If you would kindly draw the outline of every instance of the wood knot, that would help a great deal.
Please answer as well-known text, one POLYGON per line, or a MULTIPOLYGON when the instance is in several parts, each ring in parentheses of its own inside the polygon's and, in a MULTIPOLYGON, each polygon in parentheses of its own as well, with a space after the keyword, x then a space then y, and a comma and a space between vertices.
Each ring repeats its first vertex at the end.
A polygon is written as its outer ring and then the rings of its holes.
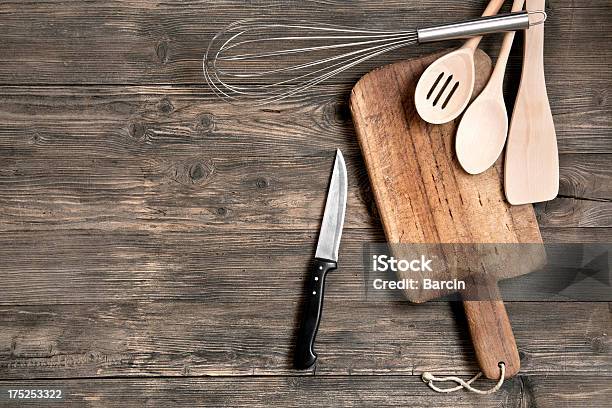
POLYGON ((37 144, 41 141, 41 137, 39 133, 35 132, 31 135, 30 142, 32 144, 37 144))
POLYGON ((601 107, 605 105, 606 105, 606 91, 604 90, 597 90, 593 92, 593 94, 594 102, 597 107, 601 107))
POLYGON ((228 212, 229 211, 225 208, 221 207, 216 210, 217 215, 222 216, 226 216, 228 212))
POLYGON ((595 353, 602 354, 607 354, 609 350, 609 342, 607 341, 607 337, 604 333, 604 335, 595 337, 591 339, 590 340, 591 348, 595 353))
POLYGON ((327 105, 326 109, 326 115, 329 119, 331 121, 338 123, 346 123, 351 120, 351 116, 350 111, 348 106, 345 102, 341 101, 336 101, 338 102, 333 102, 327 105))
POLYGON ((147 127, 144 123, 138 122, 134 122, 129 125, 129 127, 128 132, 131 138, 138 141, 143 141, 147 140, 148 137, 147 132, 147 127))
POLYGON ((201 179, 205 176, 205 171, 200 163, 196 164, 190 168, 189 175, 193 182, 196 182, 201 179))
POLYGON ((205 185, 211 181, 215 172, 215 166, 213 160, 209 158, 194 158, 176 164, 169 169, 169 178, 182 185, 192 187, 205 185))
POLYGON ((159 101, 157 105, 157 109, 161 112, 165 114, 167 114, 171 113, 174 109, 174 107, 170 100, 166 97, 165 97, 159 101))
POLYGON ((162 39, 157 43, 156 50, 156 54, 159 61, 163 64, 164 64, 168 63, 169 59, 169 40, 167 39, 162 39))
POLYGON ((256 186, 260 189, 264 189, 268 187, 269 185, 269 181, 262 177, 259 178, 257 178, 255 182, 256 186))
POLYGON ((209 113, 205 113, 198 118, 198 121, 196 125, 197 130, 198 130, 205 133, 209 133, 215 130, 215 117, 213 114, 209 113))

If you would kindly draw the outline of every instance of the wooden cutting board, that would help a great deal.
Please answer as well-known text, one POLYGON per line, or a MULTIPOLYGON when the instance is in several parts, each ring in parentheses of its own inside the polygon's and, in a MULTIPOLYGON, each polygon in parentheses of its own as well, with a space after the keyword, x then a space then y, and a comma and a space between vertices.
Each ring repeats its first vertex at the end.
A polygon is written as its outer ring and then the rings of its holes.
MULTIPOLYGON (((421 120, 416 111, 413 99, 416 84, 423 70, 443 53, 397 63, 374 70, 362 77, 352 90, 350 105, 357 134, 388 243, 542 243, 532 205, 510 206, 504 199, 501 162, 480 175, 470 175, 461 168, 454 153, 454 140, 457 122, 440 125, 431 125, 421 120)), ((518 373, 520 364, 515 342, 502 301, 484 301, 463 301, 479 365, 487 378, 498 379, 500 372, 498 364, 502 360, 506 366, 506 378, 518 373)), ((491 60, 485 53, 478 50, 475 56, 477 74, 474 95, 478 94, 485 84, 491 72, 491 60)), ((495 271, 495 280, 530 272, 536 264, 541 265, 542 259, 533 259, 530 265, 523 262, 495 271)), ((441 294, 430 291, 418 294, 406 291, 409 300, 421 302, 441 294)))

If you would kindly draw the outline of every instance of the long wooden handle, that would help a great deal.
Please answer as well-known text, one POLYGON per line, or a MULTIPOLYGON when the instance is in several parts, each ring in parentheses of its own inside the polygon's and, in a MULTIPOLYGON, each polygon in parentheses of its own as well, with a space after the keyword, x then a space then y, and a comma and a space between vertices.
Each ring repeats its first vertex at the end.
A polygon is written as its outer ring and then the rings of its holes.
POLYGON ((499 379, 500 373, 499 363, 503 362, 505 366, 505 378, 509 378, 517 374, 520 368, 520 360, 515 340, 510 323, 503 301, 499 300, 470 300, 463 302, 471 337, 480 369, 487 378, 495 380, 499 379))
MULTIPOLYGON (((505 33, 503 40, 493 72, 488 82, 495 84, 496 89, 494 90, 501 92, 501 88, 503 87, 503 80, 508 60, 515 35, 514 31, 505 33)), ((514 0, 512 7, 511 12, 517 12, 522 10, 525 2, 525 0, 514 0)))
MULTIPOLYGON (((504 2, 504 0, 491 0, 482 15, 483 16, 491 16, 497 14, 504 2)), ((477 48, 483 36, 478 37, 474 37, 466 41, 462 48, 470 48, 474 50, 477 48)))

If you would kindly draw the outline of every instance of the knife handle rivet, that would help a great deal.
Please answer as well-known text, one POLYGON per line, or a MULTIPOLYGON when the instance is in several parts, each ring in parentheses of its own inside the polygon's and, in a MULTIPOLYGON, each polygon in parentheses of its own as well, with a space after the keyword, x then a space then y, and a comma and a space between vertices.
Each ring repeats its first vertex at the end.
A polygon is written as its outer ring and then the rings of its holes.
POLYGON ((319 270, 323 270, 323 266, 319 266, 319 270))
POLYGON ((315 277, 314 280, 317 281, 320 279, 317 277, 315 277))
POLYGON ((316 295, 316 291, 313 291, 313 295, 316 295))

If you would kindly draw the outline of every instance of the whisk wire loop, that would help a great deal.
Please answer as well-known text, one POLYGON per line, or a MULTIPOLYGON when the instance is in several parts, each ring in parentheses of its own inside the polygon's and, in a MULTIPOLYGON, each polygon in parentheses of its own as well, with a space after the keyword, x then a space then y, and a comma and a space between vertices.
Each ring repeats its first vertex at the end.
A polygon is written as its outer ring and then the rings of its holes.
POLYGON ((209 44, 203 59, 203 69, 205 77, 212 90, 219 96, 230 101, 248 100, 257 104, 268 103, 284 99, 308 89, 356 65, 376 56, 404 46, 416 43, 417 39, 416 31, 387 31, 360 29, 330 24, 313 25, 306 23, 270 23, 260 19, 250 19, 233 23, 217 34, 209 44), (339 54, 329 55, 329 51, 344 50, 339 54), (262 49, 262 52, 252 52, 253 49, 262 49), (253 83, 246 83, 244 79, 251 79, 253 83))

